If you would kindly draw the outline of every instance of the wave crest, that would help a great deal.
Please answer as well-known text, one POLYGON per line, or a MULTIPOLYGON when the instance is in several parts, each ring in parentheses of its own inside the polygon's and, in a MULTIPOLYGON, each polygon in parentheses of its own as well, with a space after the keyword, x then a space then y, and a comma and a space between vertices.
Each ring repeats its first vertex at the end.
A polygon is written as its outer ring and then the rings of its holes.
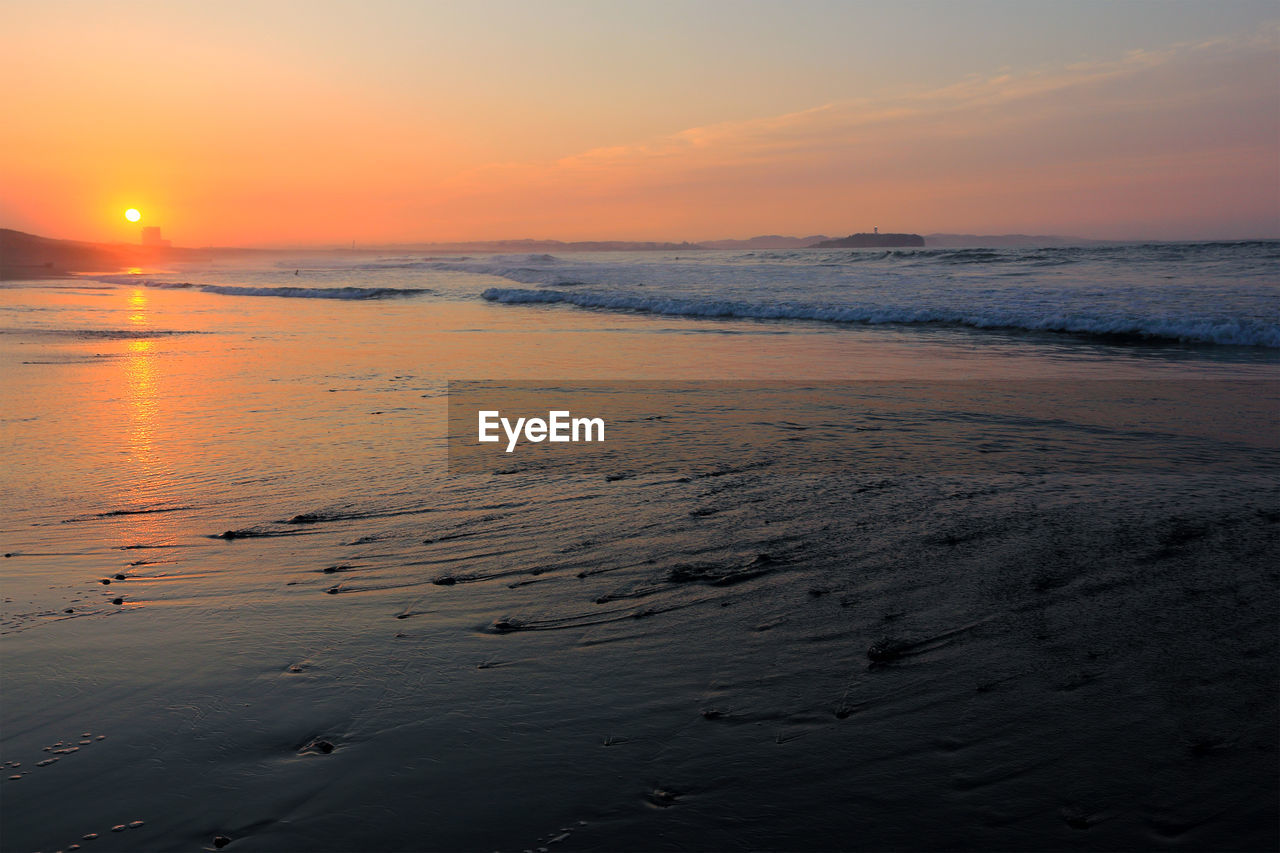
POLYGON ((128 275, 116 276, 101 276, 94 279, 108 283, 159 289, 189 289, 209 293, 237 296, 265 296, 291 298, 318 298, 348 300, 362 300, 417 296, 435 292, 428 288, 356 287, 352 286, 329 288, 290 286, 273 287, 224 285, 154 280, 128 275))
POLYGON ((1208 344, 1280 348, 1280 325, 1239 319, 1223 320, 1159 318, 1142 318, 1120 315, 1082 315, 993 309, 986 313, 924 308, 908 309, 870 305, 831 305, 796 303, 763 303, 666 297, 594 291, 533 290, 514 288, 488 288, 481 296, 488 301, 510 304, 567 303, 578 307, 693 317, 783 320, 787 319, 863 325, 928 325, 965 327, 978 329, 1068 333, 1082 336, 1208 344))

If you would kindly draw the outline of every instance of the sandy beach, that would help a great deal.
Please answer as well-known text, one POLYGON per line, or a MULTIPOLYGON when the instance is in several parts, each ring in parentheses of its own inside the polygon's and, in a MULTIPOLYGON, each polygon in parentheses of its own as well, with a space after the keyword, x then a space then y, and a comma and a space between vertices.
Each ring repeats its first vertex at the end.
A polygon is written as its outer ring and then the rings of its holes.
POLYGON ((1049 0, 526 2, 3 0, 0 10, 0 330, 0 853, 1011 853, 1280 851, 1280 17, 1275 0, 1062 3, 1049 0))
MULTIPOLYGON (((471 303, 254 298, 75 281, 5 289, 9 326, 0 337, 7 483, 3 526, 3 849, 216 850, 215 838, 232 850, 1082 849, 1271 848, 1276 845, 1277 495, 1276 383, 1266 363, 1187 365, 1045 343, 982 347, 891 328, 839 333, 817 324, 779 334, 779 325, 471 303), (840 380, 840 406, 797 408, 789 433, 777 411, 738 393, 738 415, 777 427, 746 456, 701 441, 677 464, 638 441, 613 475, 516 467, 450 471, 444 442, 447 379, 546 379, 584 380, 840 380)), ((646 404, 692 413, 724 408, 668 389, 646 404)))

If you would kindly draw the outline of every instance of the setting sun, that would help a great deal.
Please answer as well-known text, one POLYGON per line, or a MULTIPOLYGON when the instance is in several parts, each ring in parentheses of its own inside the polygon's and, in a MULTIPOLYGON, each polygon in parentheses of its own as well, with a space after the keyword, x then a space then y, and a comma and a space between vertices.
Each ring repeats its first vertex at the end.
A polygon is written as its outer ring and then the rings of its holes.
POLYGON ((141 216, 140 212, 136 209, 131 208, 125 211, 125 218, 132 222, 137 222, 140 220, 141 216))

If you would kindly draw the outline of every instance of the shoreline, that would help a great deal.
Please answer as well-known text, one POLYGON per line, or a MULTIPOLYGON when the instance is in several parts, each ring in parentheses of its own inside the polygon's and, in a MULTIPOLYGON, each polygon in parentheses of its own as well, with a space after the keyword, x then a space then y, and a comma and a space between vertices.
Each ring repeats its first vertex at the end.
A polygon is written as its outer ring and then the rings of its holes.
POLYGON ((1274 729, 1280 578, 1269 563, 1280 542, 1277 448, 1267 420, 1276 382, 1223 383, 1240 365, 1213 365, 1200 381, 1136 382, 1135 377, 1188 376, 1188 364, 1064 361, 1054 351, 926 344, 920 335, 860 334, 562 310, 529 311, 476 302, 241 299, 189 289, 31 287, 0 291, 25 328, 0 335, 10 509, 0 527, 0 651, 6 661, 0 763, 8 763, 0 844, 6 849, 201 849, 226 836, 231 850, 462 849, 939 849, 1228 847, 1265 849, 1277 842, 1274 729), (675 390, 632 414, 642 438, 598 472, 566 472, 528 460, 469 473, 445 469, 445 379, 469 376, 610 381, 625 376, 694 380, 717 374, 766 386, 803 369, 807 380, 879 377, 850 402, 812 400, 791 416, 747 394, 733 398, 748 427, 770 438, 749 454, 679 424, 681 412, 713 424, 726 405, 675 390), (683 449, 671 454, 642 423, 651 415, 683 449), (925 375, 1005 379, 924 383, 925 375), (1110 377, 1093 397, 1083 375, 1110 377))

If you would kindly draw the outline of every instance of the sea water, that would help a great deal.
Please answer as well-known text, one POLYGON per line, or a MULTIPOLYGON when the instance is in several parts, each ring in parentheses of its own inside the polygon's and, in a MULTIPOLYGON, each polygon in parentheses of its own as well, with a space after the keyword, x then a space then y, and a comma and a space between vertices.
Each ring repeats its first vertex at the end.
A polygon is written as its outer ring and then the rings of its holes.
POLYGON ((1276 243, 1102 246, 1074 249, 625 253, 479 256, 328 252, 248 255, 132 274, 7 283, 0 289, 0 427, 4 438, 0 632, 4 674, 0 841, 5 849, 61 849, 94 832, 101 850, 206 847, 221 834, 243 849, 669 849, 780 848, 1275 847, 1277 547, 1279 543, 1276 243), (476 387, 566 409, 576 400, 611 400, 629 444, 582 465, 514 453, 458 464, 449 445, 449 399, 476 387))
POLYGON ((343 261, 333 256, 313 260, 304 279, 281 285, 281 261, 268 268, 224 269, 182 282, 171 276, 104 280, 157 287, 195 287, 218 294, 367 299, 412 296, 440 299, 480 298, 503 303, 563 303, 580 307, 691 317, 814 321, 848 325, 884 325, 1062 333, 1087 338, 1280 348, 1280 310, 1276 287, 1280 242, 1174 243, 1002 249, 783 250, 743 252, 712 251, 502 255, 475 257, 405 256, 343 261), (447 276, 448 272, 471 273, 471 277, 447 276))

